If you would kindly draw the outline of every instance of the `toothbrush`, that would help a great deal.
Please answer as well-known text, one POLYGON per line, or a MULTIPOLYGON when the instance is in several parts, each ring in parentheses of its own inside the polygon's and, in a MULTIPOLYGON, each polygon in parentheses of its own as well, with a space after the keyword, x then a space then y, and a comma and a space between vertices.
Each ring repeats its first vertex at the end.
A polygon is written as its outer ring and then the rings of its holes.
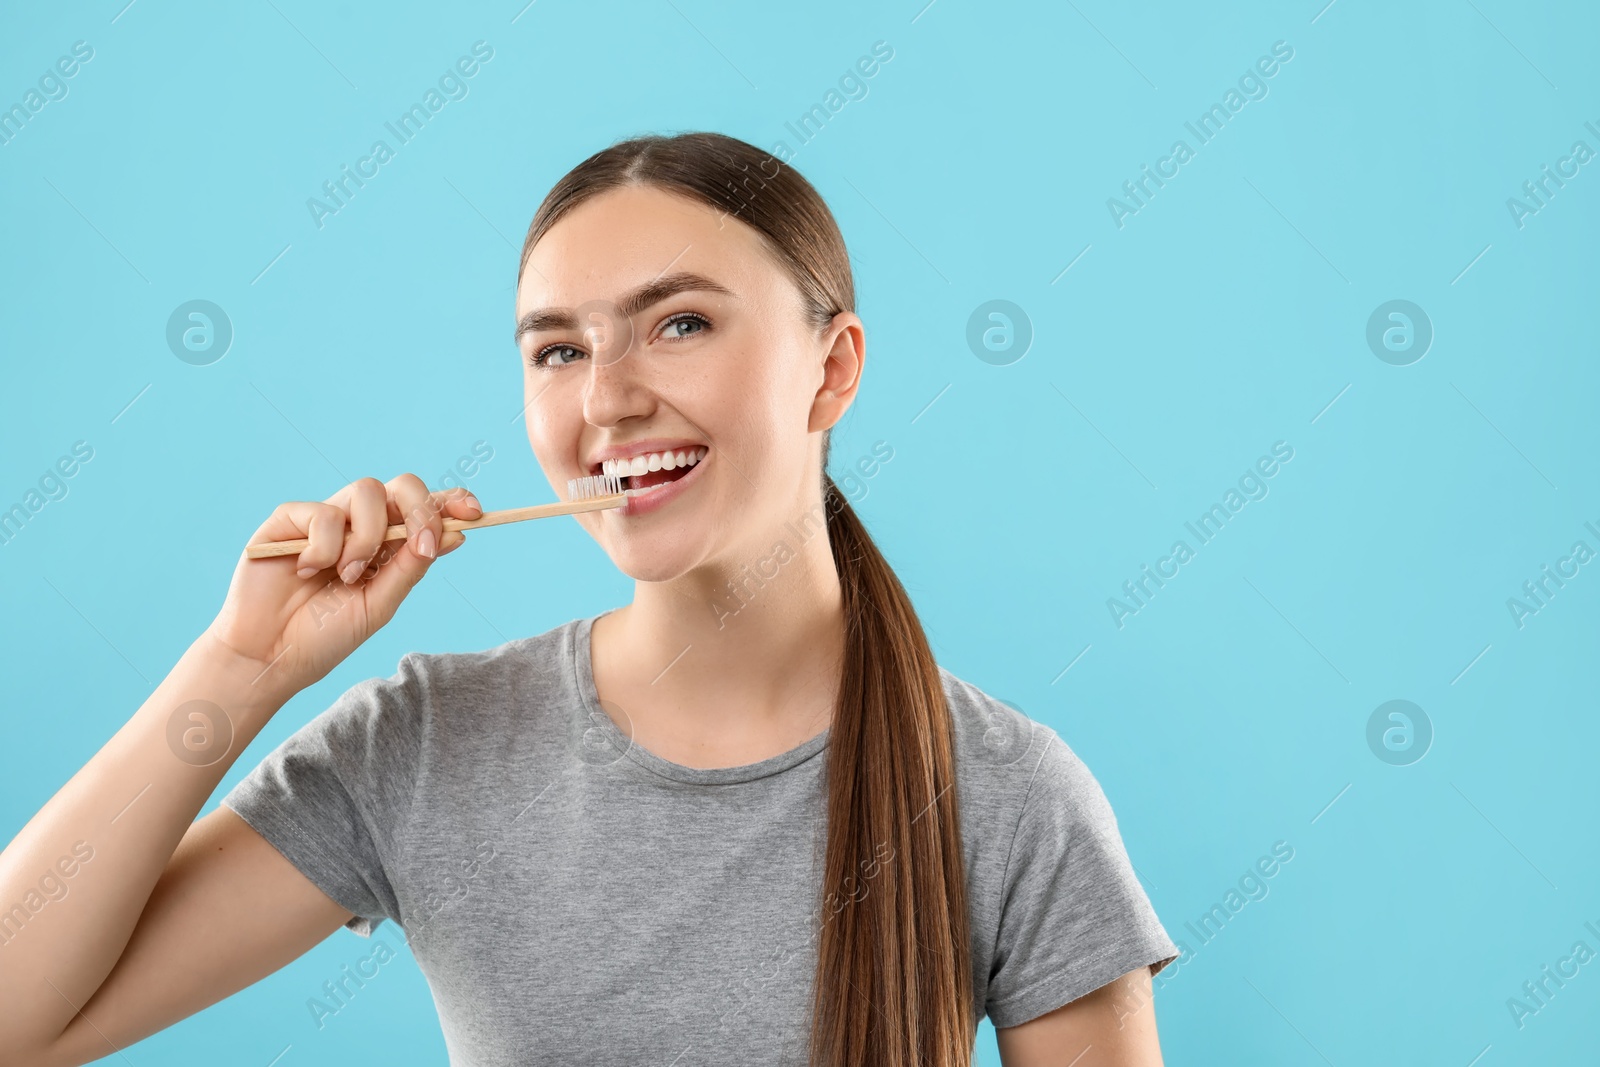
MULTIPOLYGON (((546 517, 609 509, 622 506, 626 500, 620 475, 595 475, 568 481, 568 500, 563 502, 484 512, 478 519, 466 520, 448 517, 443 520, 443 532, 466 530, 546 517)), ((307 537, 289 540, 263 542, 247 546, 246 555, 253 559, 297 555, 310 545, 307 537)), ((388 526, 383 541, 403 540, 411 534, 405 524, 388 526)))

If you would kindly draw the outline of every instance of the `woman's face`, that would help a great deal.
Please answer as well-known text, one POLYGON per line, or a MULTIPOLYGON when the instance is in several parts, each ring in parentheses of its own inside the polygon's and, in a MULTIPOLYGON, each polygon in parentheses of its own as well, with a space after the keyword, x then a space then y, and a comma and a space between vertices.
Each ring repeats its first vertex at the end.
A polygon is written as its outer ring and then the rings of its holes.
POLYGON ((712 561, 734 570, 771 549, 775 532, 816 502, 821 436, 846 410, 859 380, 862 333, 858 317, 842 312, 820 338, 804 320, 800 292, 752 228, 699 202, 649 186, 628 186, 599 194, 575 208, 540 239, 525 265, 517 293, 518 343, 524 364, 526 425, 533 451, 546 477, 565 500, 568 480, 603 472, 603 461, 672 453, 640 481, 664 483, 620 507, 575 516, 622 570, 638 581, 666 581, 712 561), (699 451, 705 457, 687 467, 677 464, 699 451))

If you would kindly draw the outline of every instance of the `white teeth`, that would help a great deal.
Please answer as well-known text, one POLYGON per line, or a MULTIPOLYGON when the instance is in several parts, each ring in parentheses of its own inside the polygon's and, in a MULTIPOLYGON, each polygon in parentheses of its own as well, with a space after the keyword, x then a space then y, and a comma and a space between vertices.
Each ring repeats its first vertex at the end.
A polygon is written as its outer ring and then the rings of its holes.
POLYGON ((659 470, 669 470, 696 465, 705 455, 708 450, 703 447, 697 447, 674 452, 661 452, 645 454, 628 458, 607 460, 602 463, 601 474, 626 477, 640 475, 659 470))

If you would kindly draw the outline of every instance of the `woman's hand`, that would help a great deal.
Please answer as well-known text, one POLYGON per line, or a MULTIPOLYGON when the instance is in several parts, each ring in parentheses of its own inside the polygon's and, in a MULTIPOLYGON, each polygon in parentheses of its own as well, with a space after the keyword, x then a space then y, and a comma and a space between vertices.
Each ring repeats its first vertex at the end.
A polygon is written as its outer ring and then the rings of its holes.
POLYGON ((465 543, 463 532, 443 533, 443 518, 475 519, 483 513, 476 499, 464 488, 431 493, 418 477, 408 472, 384 483, 370 477, 354 481, 322 502, 291 501, 281 504, 250 538, 249 544, 306 537, 310 544, 298 556, 252 559, 242 553, 222 609, 207 630, 208 637, 267 672, 261 681, 286 699, 322 678, 395 615, 399 605, 437 557, 465 543), (409 537, 383 543, 386 526, 405 522, 409 537))

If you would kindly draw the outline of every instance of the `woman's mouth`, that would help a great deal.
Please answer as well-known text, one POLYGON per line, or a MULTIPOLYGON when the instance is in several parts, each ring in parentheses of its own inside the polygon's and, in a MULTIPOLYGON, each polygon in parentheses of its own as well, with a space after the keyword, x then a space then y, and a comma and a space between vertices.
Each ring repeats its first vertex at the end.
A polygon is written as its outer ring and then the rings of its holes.
POLYGON ((626 459, 606 460, 596 473, 618 476, 622 479, 626 501, 617 511, 624 515, 639 515, 658 510, 683 492, 697 477, 699 470, 709 452, 705 445, 678 450, 648 453, 626 459))

